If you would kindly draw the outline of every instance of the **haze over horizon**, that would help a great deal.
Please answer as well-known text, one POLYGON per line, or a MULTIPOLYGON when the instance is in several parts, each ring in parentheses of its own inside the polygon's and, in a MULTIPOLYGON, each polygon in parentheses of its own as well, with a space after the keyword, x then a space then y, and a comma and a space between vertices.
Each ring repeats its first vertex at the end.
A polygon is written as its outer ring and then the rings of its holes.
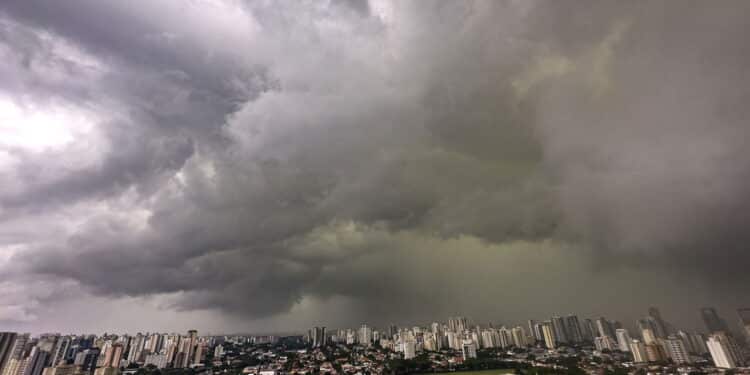
POLYGON ((615 319, 630 327, 651 306, 659 306, 665 319, 682 328, 702 329, 698 308, 713 305, 734 329, 737 308, 750 306, 750 230, 750 43, 750 2, 746 1, 353 1, 39 1, 7 0, 0 2, 0 236, 0 330, 81 332, 128 331, 290 332, 316 325, 336 327, 428 322, 462 314, 478 322, 518 322, 564 314, 615 319))

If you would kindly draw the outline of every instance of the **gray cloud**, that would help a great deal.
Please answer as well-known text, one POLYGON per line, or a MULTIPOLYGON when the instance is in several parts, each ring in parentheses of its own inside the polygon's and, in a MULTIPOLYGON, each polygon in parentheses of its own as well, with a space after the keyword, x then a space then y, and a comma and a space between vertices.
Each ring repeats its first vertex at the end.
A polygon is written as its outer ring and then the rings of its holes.
MULTIPOLYGON (((746 184, 750 161, 745 150, 748 90, 743 71, 750 59, 745 42, 744 1, 717 8, 697 2, 559 4, 523 2, 452 2, 406 3, 365 2, 297 3, 116 4, 97 2, 57 3, 41 8, 26 0, 0 5, 0 51, 9 63, 0 68, 0 93, 19 105, 87 114, 93 130, 61 147, 39 151, 17 146, 1 149, 12 162, 0 165, 0 245, 6 255, 1 279, 15 288, 36 277, 81 285, 84 296, 61 293, 58 298, 164 298, 167 311, 215 310, 235 323, 300 315, 321 316, 326 300, 344 304, 347 312, 334 315, 340 322, 406 320, 464 312, 484 320, 513 319, 577 310, 634 319, 645 304, 663 304, 674 310, 692 307, 675 296, 694 290, 692 300, 728 307, 742 298, 750 260, 745 249, 746 184), (607 294, 638 294, 634 302, 613 304, 611 312, 597 309, 598 299, 607 294), (38 231, 25 230, 27 223, 39 223, 38 231)), ((41 313, 55 302, 53 293, 27 309, 41 313)))

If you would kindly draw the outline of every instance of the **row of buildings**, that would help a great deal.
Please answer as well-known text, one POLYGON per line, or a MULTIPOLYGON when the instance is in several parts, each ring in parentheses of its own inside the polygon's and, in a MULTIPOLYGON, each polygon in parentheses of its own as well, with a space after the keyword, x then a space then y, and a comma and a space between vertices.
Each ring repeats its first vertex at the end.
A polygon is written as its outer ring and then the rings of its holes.
MULTIPOLYGON (((678 364, 689 364, 710 357, 718 368, 736 368, 744 365, 746 356, 733 332, 713 308, 708 307, 699 310, 708 333, 690 332, 678 330, 662 318, 658 308, 651 307, 646 316, 636 322, 636 331, 632 333, 619 322, 600 317, 596 319, 579 319, 577 315, 555 316, 543 321, 528 320, 527 327, 517 326, 513 327, 471 326, 465 317, 451 317, 444 323, 433 323, 428 327, 399 328, 392 326, 384 330, 376 330, 365 324, 357 329, 339 329, 329 333, 325 327, 315 327, 308 332, 308 341, 313 348, 319 348, 327 343, 368 346, 375 345, 401 353, 405 359, 414 358, 418 353, 438 351, 445 348, 461 351, 464 359, 475 358, 477 349, 498 348, 502 349, 542 345, 550 350, 565 347, 579 347, 590 343, 598 352, 618 351, 629 354, 634 363, 647 363, 670 362, 678 364)), ((738 309, 740 321, 745 334, 750 338, 750 309, 738 309)))
MULTIPOLYGON (((530 357, 582 356, 605 358, 636 365, 667 364, 705 366, 727 369, 745 366, 748 346, 743 344, 742 335, 732 331, 713 308, 700 309, 707 332, 688 332, 678 329, 663 319, 658 309, 650 308, 646 316, 636 321, 635 329, 628 329, 618 322, 604 318, 582 319, 575 315, 555 316, 545 320, 529 320, 523 325, 477 325, 462 317, 451 317, 445 322, 435 322, 426 326, 400 327, 392 325, 382 330, 364 324, 357 328, 328 330, 324 327, 315 327, 307 333, 307 344, 319 353, 326 352, 332 347, 346 352, 347 348, 363 348, 386 358, 411 359, 424 354, 463 361, 470 360, 483 352, 512 357, 517 361, 525 360, 523 353, 534 354, 530 357)), ((246 336, 230 338, 218 336, 198 336, 197 331, 192 330, 184 334, 151 333, 131 335, 76 335, 44 334, 37 336, 0 331, 0 375, 113 375, 147 366, 162 369, 232 365, 244 357, 236 348, 261 348, 263 361, 272 357, 279 369, 285 366, 281 359, 290 355, 283 351, 267 354, 263 350, 286 345, 274 336, 246 336), (230 348, 225 352, 225 339, 230 348)), ((750 309, 739 309, 743 332, 750 337, 750 309)), ((315 365, 313 357, 307 356, 311 362, 298 366, 304 369, 315 365)), ((372 362, 373 368, 385 368, 382 363, 372 362)), ((347 363, 340 363, 342 369, 346 368, 347 363)))
POLYGON ((204 338, 199 338, 196 330, 190 330, 187 335, 165 334, 105 335, 99 337, 92 335, 73 335, 45 334, 33 338, 28 334, 19 334, 12 332, 0 332, 0 375, 60 375, 92 373, 96 375, 114 375, 120 372, 121 368, 151 365, 158 368, 174 367, 183 368, 203 364, 208 348, 213 344, 204 338))

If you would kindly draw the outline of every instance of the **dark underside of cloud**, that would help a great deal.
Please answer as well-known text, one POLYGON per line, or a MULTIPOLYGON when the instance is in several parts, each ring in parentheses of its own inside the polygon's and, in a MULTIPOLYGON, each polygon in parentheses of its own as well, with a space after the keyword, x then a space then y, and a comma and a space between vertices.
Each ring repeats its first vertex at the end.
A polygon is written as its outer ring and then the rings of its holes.
POLYGON ((9 310, 30 316, 62 298, 79 298, 71 290, 40 293, 32 283, 42 280, 103 298, 162 296, 173 311, 211 310, 252 320, 287 313, 306 300, 348 300, 347 309, 336 316, 345 322, 368 319, 377 322, 463 312, 485 319, 510 318, 594 308, 605 295, 633 295, 628 301, 598 311, 627 316, 646 305, 693 306, 677 296, 724 306, 748 302, 750 223, 750 86, 749 1, 725 1, 719 6, 700 1, 484 2, 221 2, 191 3, 68 1, 45 3, 10 0, 0 3, 0 99, 21 108, 84 114, 91 127, 63 145, 40 150, 0 143, 0 252, 1 282, 16 309, 0 311, 0 320, 14 320, 9 310))

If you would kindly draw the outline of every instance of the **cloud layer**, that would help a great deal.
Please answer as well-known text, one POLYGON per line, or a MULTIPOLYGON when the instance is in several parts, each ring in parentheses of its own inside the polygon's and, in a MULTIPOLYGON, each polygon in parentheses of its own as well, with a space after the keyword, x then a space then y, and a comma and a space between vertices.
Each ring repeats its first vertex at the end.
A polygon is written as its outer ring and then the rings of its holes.
MULTIPOLYGON (((131 298, 158 301, 152 313, 169 312, 191 326, 191 312, 206 312, 227 323, 204 326, 221 329, 297 326, 319 317, 329 324, 420 320, 461 312, 483 320, 516 320, 572 311, 632 319, 651 303, 676 311, 710 303, 726 308, 745 302, 750 256, 746 251, 750 157, 747 150, 750 49, 744 41, 750 23, 742 15, 750 5, 739 0, 718 8, 701 2, 624 3, 481 2, 247 2, 231 1, 114 3, 87 1, 46 4, 10 0, 0 6, 0 129, 10 141, 0 143, 0 281, 11 302, 0 309, 0 320, 25 327, 48 326, 52 307, 91 299, 120 308, 131 298), (605 296, 627 295, 633 298, 601 308, 605 296)), ((130 322, 108 328, 125 329, 139 324, 130 322)))

